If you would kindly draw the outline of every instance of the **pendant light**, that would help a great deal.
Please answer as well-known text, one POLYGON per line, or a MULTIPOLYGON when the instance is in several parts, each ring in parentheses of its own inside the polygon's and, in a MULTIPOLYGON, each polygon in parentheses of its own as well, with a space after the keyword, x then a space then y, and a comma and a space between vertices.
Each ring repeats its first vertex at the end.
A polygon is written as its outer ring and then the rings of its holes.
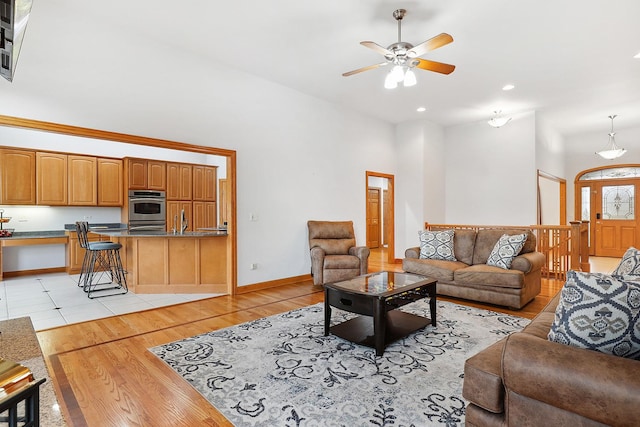
POLYGON ((615 141, 615 133, 613 130, 613 121, 618 115, 607 116, 611 119, 611 132, 607 135, 609 135, 609 139, 608 143, 604 149, 595 153, 599 155, 603 158, 608 160, 612 160, 618 158, 626 153, 626 149, 618 147, 615 141))
POLYGON ((502 115, 502 111, 494 111, 494 117, 491 118, 487 123, 491 126, 495 128, 498 128, 507 124, 511 119, 511 117, 507 117, 502 115))

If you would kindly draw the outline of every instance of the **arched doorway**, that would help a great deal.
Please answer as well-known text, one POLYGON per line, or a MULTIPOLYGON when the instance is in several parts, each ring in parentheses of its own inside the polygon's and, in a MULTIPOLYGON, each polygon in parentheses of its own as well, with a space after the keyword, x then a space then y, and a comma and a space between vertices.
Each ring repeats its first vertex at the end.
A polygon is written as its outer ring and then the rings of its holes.
POLYGON ((575 181, 575 218, 590 221, 590 255, 594 256, 615 257, 621 257, 630 246, 638 247, 640 243, 640 220, 637 213, 639 207, 637 198, 638 188, 640 188, 640 165, 614 165, 605 167, 586 170, 578 174, 575 181))

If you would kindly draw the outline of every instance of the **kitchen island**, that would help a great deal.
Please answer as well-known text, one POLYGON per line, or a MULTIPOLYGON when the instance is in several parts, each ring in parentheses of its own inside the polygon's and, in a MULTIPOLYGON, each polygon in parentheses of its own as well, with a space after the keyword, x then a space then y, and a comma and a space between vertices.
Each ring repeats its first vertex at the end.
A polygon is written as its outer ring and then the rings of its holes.
POLYGON ((225 230, 188 232, 177 234, 169 232, 149 231, 105 230, 92 228, 91 232, 110 240, 122 244, 121 256, 124 267, 127 272, 126 279, 130 291, 141 294, 146 293, 228 293, 227 250, 227 234, 225 230))

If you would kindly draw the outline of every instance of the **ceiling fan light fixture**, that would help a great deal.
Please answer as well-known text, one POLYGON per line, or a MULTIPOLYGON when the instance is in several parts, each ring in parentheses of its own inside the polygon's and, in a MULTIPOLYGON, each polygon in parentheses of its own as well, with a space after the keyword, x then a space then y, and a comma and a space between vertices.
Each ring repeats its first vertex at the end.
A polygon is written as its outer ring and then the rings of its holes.
POLYGON ((385 79, 384 87, 387 89, 393 89, 397 88, 398 84, 393 74, 393 70, 391 70, 387 75, 385 79))
POLYGON ((416 85, 417 81, 415 74, 412 69, 408 69, 405 74, 404 79, 403 85, 406 87, 410 87, 416 85))
POLYGON ((403 67, 399 65, 395 65, 391 71, 392 77, 397 83, 403 82, 405 75, 403 67))
POLYGON ((507 124, 511 119, 511 117, 506 117, 501 114, 501 111, 494 111, 494 117, 491 118, 487 123, 491 126, 495 128, 499 128, 507 124))
POLYGON ((607 116, 611 119, 611 131, 608 135, 609 139, 607 144, 603 150, 597 152, 595 153, 607 160, 612 160, 620 157, 625 154, 627 150, 623 148, 618 147, 615 141, 615 133, 613 130, 613 119, 618 115, 607 116))

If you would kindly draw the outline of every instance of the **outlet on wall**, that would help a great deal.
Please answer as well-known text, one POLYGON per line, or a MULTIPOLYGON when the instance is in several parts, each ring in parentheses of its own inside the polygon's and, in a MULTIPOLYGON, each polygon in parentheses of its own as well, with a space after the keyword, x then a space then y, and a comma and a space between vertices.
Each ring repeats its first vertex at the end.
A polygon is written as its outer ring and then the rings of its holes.
POLYGON ((254 270, 258 268, 258 264, 256 263, 251 263, 250 265, 250 269, 253 270, 254 270))

